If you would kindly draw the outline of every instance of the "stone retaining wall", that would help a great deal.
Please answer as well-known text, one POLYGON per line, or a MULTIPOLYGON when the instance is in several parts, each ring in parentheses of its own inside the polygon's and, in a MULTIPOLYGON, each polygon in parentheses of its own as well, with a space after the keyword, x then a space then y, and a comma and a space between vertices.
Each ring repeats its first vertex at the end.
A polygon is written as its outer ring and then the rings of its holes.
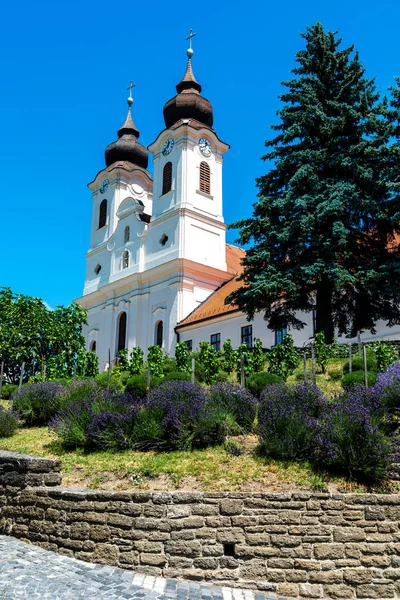
POLYGON ((304 493, 282 494, 254 493, 114 492, 68 489, 59 487, 60 462, 0 452, 0 532, 33 542, 44 548, 85 560, 118 566, 155 575, 214 581, 222 585, 252 587, 295 598, 356 598, 371 599, 400 598, 400 495, 337 495, 304 493))

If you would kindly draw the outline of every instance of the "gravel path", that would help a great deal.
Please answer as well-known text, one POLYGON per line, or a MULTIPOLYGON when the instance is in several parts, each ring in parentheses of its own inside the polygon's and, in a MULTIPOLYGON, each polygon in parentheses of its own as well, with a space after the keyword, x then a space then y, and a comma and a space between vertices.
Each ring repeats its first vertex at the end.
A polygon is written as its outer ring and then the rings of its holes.
POLYGON ((150 600, 288 600, 284 598, 251 590, 234 589, 194 582, 166 579, 139 574, 114 567, 96 565, 60 555, 10 537, 0 535, 0 600, 28 599, 53 600, 98 600, 103 598, 109 600, 131 599, 150 600))

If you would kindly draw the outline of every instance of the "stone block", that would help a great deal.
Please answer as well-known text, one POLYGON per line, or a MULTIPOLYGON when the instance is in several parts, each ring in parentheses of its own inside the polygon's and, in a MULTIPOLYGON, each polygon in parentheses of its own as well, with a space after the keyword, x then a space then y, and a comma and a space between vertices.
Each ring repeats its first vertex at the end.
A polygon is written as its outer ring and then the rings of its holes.
POLYGON ((372 581, 372 574, 369 570, 362 568, 357 569, 344 569, 343 574, 344 581, 350 584, 357 585, 368 583, 372 581))
POLYGON ((117 547, 110 544, 99 543, 97 544, 93 553, 93 561, 103 564, 113 565, 117 565, 119 561, 119 551, 117 547))
POLYGON ((280 583, 279 582, 277 592, 278 590, 279 595, 284 595, 288 597, 297 597, 299 594, 299 588, 298 584, 292 583, 280 583))
POLYGON ((195 568, 208 570, 209 569, 217 569, 219 565, 217 560, 216 558, 208 557, 200 557, 202 558, 197 558, 193 560, 193 565, 195 568))
POLYGON ((300 596, 307 598, 322 598, 322 592, 323 594, 322 586, 308 583, 301 583, 299 586, 299 592, 300 596))
POLYGON ((217 531, 216 540, 222 544, 227 543, 245 543, 245 537, 242 529, 235 528, 226 529, 222 529, 217 531))
POLYGON ((167 561, 165 555, 161 554, 143 553, 141 554, 140 555, 140 564, 143 565, 149 565, 161 567, 165 565, 167 561))
POLYGON ((240 515, 243 510, 243 501, 239 500, 224 499, 220 501, 220 513, 223 515, 240 515))
POLYGON ((395 589, 393 585, 384 583, 382 584, 376 583, 378 584, 361 585, 357 587, 357 598, 364 598, 380 600, 387 598, 395 598, 395 589))
POLYGON ((97 541, 105 541, 109 539, 110 537, 110 530, 108 526, 104 525, 91 525, 88 537, 92 540, 97 541))
POLYGON ((344 584, 337 584, 333 585, 329 585, 323 586, 324 593, 327 597, 337 599, 351 599, 355 598, 355 593, 354 588, 348 586, 344 584))
POLYGON ((364 541, 366 538, 366 534, 364 530, 353 527, 336 527, 333 532, 333 538, 335 542, 353 542, 364 541))

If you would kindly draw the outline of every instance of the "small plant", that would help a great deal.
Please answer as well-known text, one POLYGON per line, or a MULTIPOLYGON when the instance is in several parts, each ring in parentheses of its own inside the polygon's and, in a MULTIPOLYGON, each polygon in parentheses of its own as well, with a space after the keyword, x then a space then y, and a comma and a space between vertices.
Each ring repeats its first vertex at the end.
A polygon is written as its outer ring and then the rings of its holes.
POLYGON ((379 342, 374 348, 376 357, 378 371, 383 372, 391 365, 395 362, 398 356, 395 348, 391 345, 383 342, 379 342))
POLYGON ((127 348, 121 348, 118 352, 117 359, 117 363, 121 371, 126 371, 129 369, 128 350, 127 348))
MULTIPOLYGON (((365 379, 364 375, 364 371, 352 371, 352 372, 345 374, 341 381, 341 384, 344 389, 348 389, 356 385, 364 385, 365 379)), ((368 386, 371 387, 376 383, 377 377, 377 372, 367 372, 367 376, 368 386)))
POLYGON ((1 395, 2 399, 9 400, 12 396, 18 389, 18 385, 14 384, 3 384, 2 389, 2 393, 1 395))
POLYGON ((208 391, 207 406, 207 411, 212 413, 218 410, 224 411, 231 414, 243 432, 250 432, 253 426, 256 413, 257 403, 256 398, 248 391, 235 384, 224 382, 211 385, 208 391))
POLYGON ((323 374, 326 372, 326 364, 328 360, 329 355, 328 348, 325 342, 325 336, 324 332, 320 332, 315 334, 314 341, 315 353, 315 357, 317 365, 321 368, 323 374))
POLYGON ((9 437, 13 436, 17 429, 18 425, 18 418, 15 412, 11 410, 5 410, 0 404, 0 438, 9 437))
POLYGON ((20 391, 14 394, 12 398, 12 404, 13 410, 17 412, 24 421, 26 425, 46 425, 53 416, 57 413, 61 406, 62 397, 65 391, 65 386, 52 382, 44 382, 23 386, 20 391))
POLYGON ((143 350, 139 347, 134 347, 131 352, 130 355, 129 367, 128 368, 130 375, 136 375, 142 372, 144 361, 144 355, 143 350))
POLYGON ((147 360, 150 371, 151 374, 159 378, 163 378, 163 354, 161 348, 157 345, 148 347, 148 355, 147 360))
POLYGON ((233 456, 239 456, 243 454, 243 448, 239 443, 234 440, 230 439, 227 439, 224 444, 224 448, 227 453, 233 456))
POLYGON ((261 394, 258 419, 258 432, 261 449, 267 456, 286 460, 309 459, 312 454, 315 440, 317 419, 327 401, 318 386, 307 384, 298 384, 291 386, 284 384, 275 384, 266 387, 261 394))
POLYGON ((264 364, 266 360, 266 356, 264 353, 261 340, 259 338, 255 338, 253 347, 252 352, 252 366, 253 372, 261 372, 263 368, 264 364))
POLYGON ((89 351, 86 355, 85 359, 85 363, 84 372, 85 376, 89 378, 93 378, 97 376, 99 372, 98 366, 99 364, 99 360, 97 354, 93 351, 89 351))
POLYGON ((187 372, 171 372, 167 374, 166 374, 163 379, 162 381, 179 381, 177 380, 186 381, 190 381, 191 379, 191 375, 187 372))
POLYGON ((256 396, 260 397, 261 392, 265 389, 266 386, 282 382, 282 378, 277 375, 273 373, 267 372, 262 371, 251 375, 246 379, 246 386, 249 391, 256 396))
MULTIPOLYGON (((364 371, 364 363, 363 356, 357 355, 352 356, 352 372, 359 371, 364 371)), ((374 354, 372 356, 369 352, 367 355, 367 372, 377 372, 377 362, 376 358, 374 354)), ((349 373, 349 359, 343 364, 343 370, 344 374, 349 373)))
POLYGON ((233 371, 237 368, 237 351, 233 349, 232 343, 230 339, 224 341, 223 345, 222 364, 223 368, 227 373, 231 373, 233 371))
MULTIPOLYGON (((147 386, 147 375, 142 373, 143 374, 134 375, 128 379, 125 387, 125 391, 132 393, 137 396, 141 398, 145 397, 148 391, 147 386)), ((159 378, 151 375, 150 380, 150 389, 160 384, 162 380, 159 378)))
POLYGON ((277 375, 285 380, 295 369, 298 366, 299 360, 293 344, 293 340, 292 335, 288 334, 284 336, 282 343, 276 345, 271 348, 268 355, 269 367, 269 371, 277 375))
POLYGON ((329 376, 332 381, 339 381, 343 376, 343 371, 340 369, 333 369, 328 372, 329 376))
POLYGON ((400 362, 397 362, 391 366, 383 373, 379 373, 374 387, 373 388, 373 392, 380 398, 383 405, 388 408, 400 408, 400 362))
POLYGON ((190 361, 189 363, 190 356, 190 352, 186 343, 184 342, 178 342, 175 346, 176 371, 185 373, 190 371, 190 361))
POLYGON ((204 370, 204 379, 207 384, 212 384, 216 380, 216 376, 219 370, 219 363, 217 354, 213 346, 212 346, 207 342, 199 342, 200 352, 199 359, 203 366, 204 370))

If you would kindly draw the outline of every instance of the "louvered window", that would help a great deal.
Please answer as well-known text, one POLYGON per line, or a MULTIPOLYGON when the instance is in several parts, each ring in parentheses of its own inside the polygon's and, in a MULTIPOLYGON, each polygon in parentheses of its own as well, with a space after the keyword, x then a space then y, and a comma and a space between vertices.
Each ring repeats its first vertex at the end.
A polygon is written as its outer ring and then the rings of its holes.
POLYGON ((129 252, 127 251, 126 250, 123 254, 123 267, 124 269, 129 267, 129 252))
POLYGON ((210 169, 209 165, 205 162, 204 161, 200 163, 200 178, 199 187, 200 191, 201 191, 207 194, 210 194, 210 169))
POLYGON ((130 227, 128 226, 126 226, 124 232, 124 241, 125 243, 129 242, 130 238, 130 227))
POLYGON ((156 327, 156 345, 159 345, 157 346, 162 347, 163 343, 163 320, 162 322, 161 320, 157 322, 156 327))
POLYGON ((169 162, 165 164, 163 171, 163 178, 162 195, 163 195, 167 193, 172 189, 172 164, 173 163, 169 162))
POLYGON ((99 223, 98 227, 99 229, 105 226, 106 225, 107 217, 107 200, 103 199, 100 205, 99 214, 99 223))

